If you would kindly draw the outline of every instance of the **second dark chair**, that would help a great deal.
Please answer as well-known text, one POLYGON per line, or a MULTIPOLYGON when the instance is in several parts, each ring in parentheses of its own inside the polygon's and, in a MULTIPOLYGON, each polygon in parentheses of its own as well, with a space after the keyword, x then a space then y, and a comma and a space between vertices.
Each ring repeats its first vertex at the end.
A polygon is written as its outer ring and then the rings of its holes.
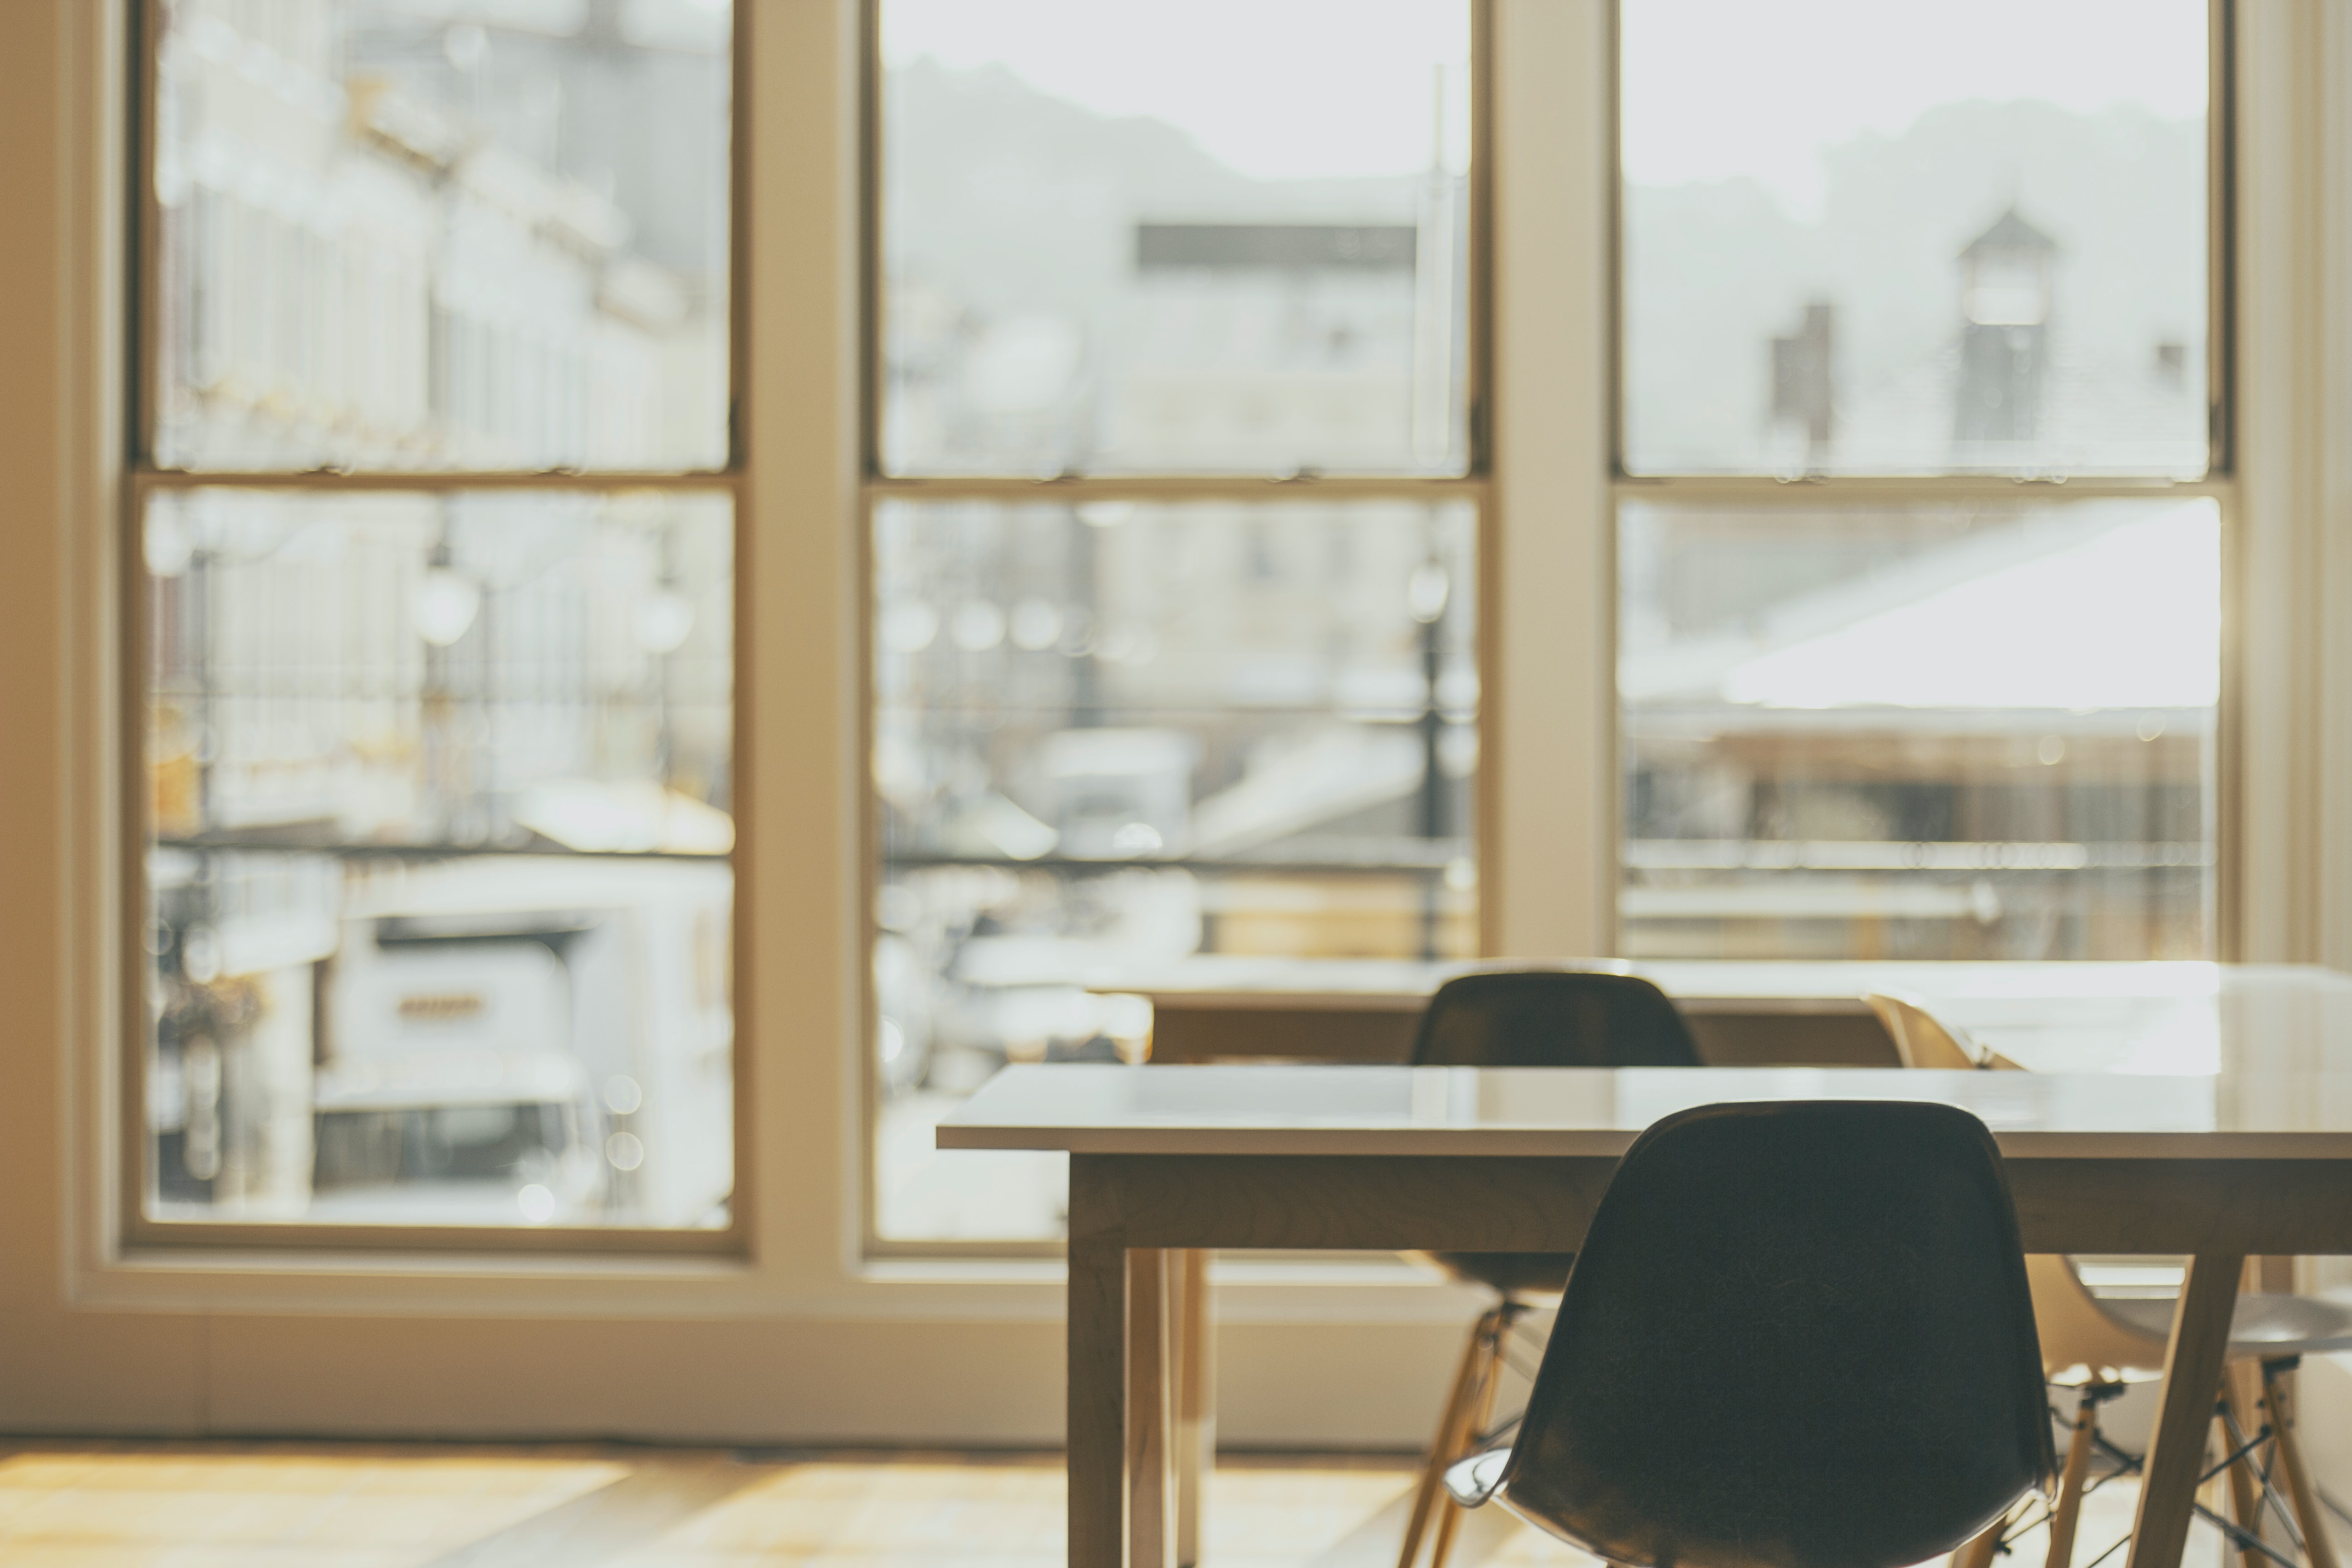
MULTIPOLYGON (((1421 1021, 1411 1059, 1415 1066, 1512 1068, 1701 1066, 1696 1044, 1674 1003, 1654 984, 1628 974, 1583 971, 1516 971, 1471 973, 1448 981, 1434 994, 1421 1021)), ((1512 1326, 1535 1305, 1528 1298, 1559 1295, 1574 1260, 1573 1254, 1444 1253, 1432 1259, 1456 1279, 1491 1288, 1500 1300, 1474 1324, 1414 1500, 1401 1556, 1401 1568, 1412 1568, 1433 1514, 1440 1514, 1430 1568, 1445 1568, 1459 1513, 1446 1500, 1441 1481, 1447 1466, 1476 1446, 1490 1415, 1512 1326)))

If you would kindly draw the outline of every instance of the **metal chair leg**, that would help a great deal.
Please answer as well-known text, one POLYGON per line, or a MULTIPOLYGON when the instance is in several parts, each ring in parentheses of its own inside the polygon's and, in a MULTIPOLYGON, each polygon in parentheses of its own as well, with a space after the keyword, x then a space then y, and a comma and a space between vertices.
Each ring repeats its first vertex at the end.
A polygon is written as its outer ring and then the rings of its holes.
POLYGON ((1475 1388, 1474 1378, 1487 1342, 1490 1323, 1499 1316, 1499 1308, 1481 1315, 1471 1330, 1419 1483, 1399 1559, 1399 1568, 1413 1568, 1433 1508, 1442 1505, 1452 1511, 1451 1500, 1443 1497, 1442 1477, 1465 1443, 1464 1428, 1470 1424, 1470 1410, 1475 1388))
POLYGON ((2262 1368, 2263 1403, 2296 1520, 2312 1568, 2339 1568, 2324 1514, 2307 1470, 2293 1421, 2292 1397, 2283 1380, 2297 1365, 2296 1359, 2265 1363, 2262 1368))

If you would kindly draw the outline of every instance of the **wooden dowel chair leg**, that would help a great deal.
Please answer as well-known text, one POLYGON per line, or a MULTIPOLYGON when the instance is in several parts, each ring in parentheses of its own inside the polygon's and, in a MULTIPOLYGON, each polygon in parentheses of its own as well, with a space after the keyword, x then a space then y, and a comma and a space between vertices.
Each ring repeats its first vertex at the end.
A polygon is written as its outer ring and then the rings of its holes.
POLYGON ((1461 1432, 1475 1394, 1475 1378, 1486 1339, 1492 1312, 1481 1316, 1473 1327, 1455 1373, 1416 1492, 1399 1557, 1399 1568, 1413 1568, 1433 1508, 1443 1500, 1450 1509, 1450 1500, 1443 1499, 1442 1479, 1462 1442, 1461 1432))
POLYGON ((2097 1395, 2095 1385, 2086 1387, 2081 1397, 2052 1515, 2045 1568, 2071 1568, 2084 1481, 2097 1431, 2097 1395))
POLYGON ((2008 1521, 2005 1514, 2001 1519, 1996 1521, 1977 1537, 1965 1543, 1951 1555, 1948 1568, 1988 1568, 1997 1551, 2001 1532, 2008 1521))
MULTIPOLYGON (((2258 1446, 2239 1457, 2229 1468, 2233 1515, 2239 1526, 2258 1541, 2263 1538, 2264 1508, 2261 1478, 2256 1467, 2260 1450, 2258 1446)), ((2256 1381, 2259 1371, 2250 1363, 2237 1363, 2225 1369, 2222 1397, 2239 1443, 2252 1442, 2260 1428, 2256 1418, 2260 1400, 2256 1381)), ((2251 1545, 2241 1545, 2242 1568, 2268 1568, 2270 1560, 2251 1545)))
POLYGON ((2263 1400, 2295 1518, 2304 1536, 2305 1552, 2313 1568, 2338 1568, 2338 1562, 2328 1532, 2325 1515, 2309 1476, 2293 1422, 2293 1400, 2284 1376, 2292 1368, 2266 1364, 2263 1369, 2263 1400))
MULTIPOLYGON (((1504 1364, 1504 1351, 1511 1313, 1507 1304, 1482 1321, 1487 1328, 1478 1345, 1483 1352, 1472 1396, 1466 1401, 1465 1417, 1450 1462, 1471 1453, 1490 1422, 1504 1364)), ((1444 1568, 1465 1510, 1447 1497, 1441 1500, 1441 1513, 1429 1568, 1444 1568)))

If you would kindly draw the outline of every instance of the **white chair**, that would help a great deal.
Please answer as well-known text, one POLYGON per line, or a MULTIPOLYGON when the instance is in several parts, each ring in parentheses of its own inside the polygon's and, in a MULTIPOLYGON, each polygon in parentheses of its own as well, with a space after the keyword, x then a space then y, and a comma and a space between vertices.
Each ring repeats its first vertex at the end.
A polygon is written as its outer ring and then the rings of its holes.
MULTIPOLYGON (((2236 1527, 2215 1519, 2252 1564, 2274 1553, 2246 1544, 2245 1536, 2260 1537, 2265 1508, 2280 1509, 2270 1472, 2281 1471, 2294 1511, 2283 1519, 2315 1568, 2337 1568, 2337 1562, 2300 1446, 2282 1377, 2305 1354, 2352 1349, 2352 1309, 2311 1298, 2281 1293, 2242 1295, 2231 1321, 2225 1389, 2232 1373, 2259 1368, 2260 1428, 2250 1434, 2243 1429, 2253 1411, 2232 1394, 2217 1399, 2217 1415, 2228 1434, 2236 1527), (2275 1466, 2255 1467, 2254 1454, 2264 1441, 2275 1445, 2275 1466)), ((2046 1568, 2070 1564, 2090 1459, 2099 1442, 2097 1406, 2123 1391, 2127 1383, 2160 1376, 2177 1298, 2167 1296, 2131 1299, 2100 1298, 2085 1285, 2073 1259, 2057 1255, 2028 1255, 2025 1260, 2047 1381, 2078 1389, 2078 1405, 2052 1513, 2046 1568)), ((1913 996, 1876 992, 1863 998, 1888 1030, 1906 1066, 1949 1070, 2022 1070, 2015 1062, 1966 1041, 1913 996)), ((1953 1559, 1966 1568, 1989 1561, 1998 1540, 1986 1538, 1953 1559)))
MULTIPOLYGON (((2223 1394, 2215 1410, 2228 1437, 2224 1454, 2239 1456, 2231 1472, 2237 1531, 2260 1536, 2265 1510, 2280 1507, 2272 1477, 2283 1479, 2293 1511, 2283 1518, 2315 1568, 2336 1568, 2337 1560, 2299 1441, 2284 1377, 2304 1355, 2352 1349, 2352 1308, 2291 1293, 2241 1295, 2232 1316, 2223 1394), (2247 1401, 2230 1386, 2233 1373, 2258 1371, 2258 1393, 2247 1401), (2255 1457, 2264 1440, 2275 1446, 2275 1463, 2256 1468, 2255 1457), (2260 1426, 2246 1431, 2254 1413, 2249 1405, 2258 1405, 2260 1426)), ((2176 1302, 2175 1298, 2101 1298, 2085 1287, 2072 1259, 2058 1256, 2028 1256, 2027 1269, 2050 1381, 2078 1389, 2078 1405, 2057 1497, 2053 1505, 2048 1564, 2061 1568, 2070 1561, 2088 1465, 2098 1438, 2098 1405, 2131 1381, 2160 1375, 2176 1302)), ((2240 1533, 2224 1529, 2254 1562, 2240 1533)))

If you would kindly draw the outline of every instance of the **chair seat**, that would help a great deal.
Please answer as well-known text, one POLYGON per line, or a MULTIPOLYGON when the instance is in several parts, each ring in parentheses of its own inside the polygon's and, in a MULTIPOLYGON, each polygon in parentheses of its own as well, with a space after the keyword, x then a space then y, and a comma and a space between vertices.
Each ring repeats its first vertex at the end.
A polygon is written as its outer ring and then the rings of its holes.
POLYGON ((1507 1298, 1558 1297, 1564 1289, 1575 1255, 1571 1253, 1445 1252, 1423 1255, 1456 1279, 1486 1287, 1507 1298))
MULTIPOLYGON (((2231 1320, 2229 1355, 2232 1360, 2268 1359, 2352 1350, 2352 1308, 2310 1297, 2284 1294, 2250 1294, 2240 1297, 2231 1320)), ((2176 1306, 2174 1299, 2105 1299, 2098 1303, 2103 1311, 2160 1341, 2168 1336, 2176 1306)))

